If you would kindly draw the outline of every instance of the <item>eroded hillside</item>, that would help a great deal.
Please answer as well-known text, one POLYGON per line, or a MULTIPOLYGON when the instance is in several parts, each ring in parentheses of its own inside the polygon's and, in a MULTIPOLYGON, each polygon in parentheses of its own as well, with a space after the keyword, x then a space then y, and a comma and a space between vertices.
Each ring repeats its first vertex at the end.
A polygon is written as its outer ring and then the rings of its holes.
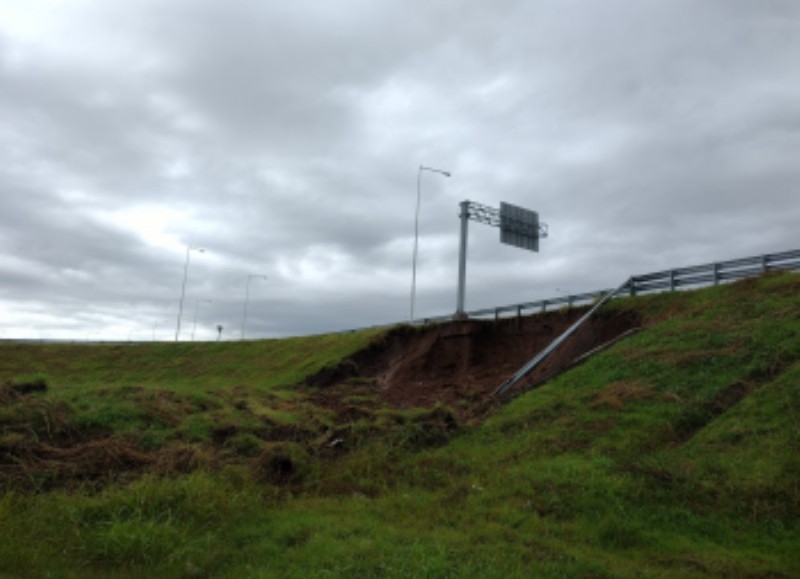
POLYGON ((220 576, 225 577, 389 576, 797 577, 800 523, 800 275, 776 274, 705 290, 617 300, 531 380, 538 387, 501 404, 492 404, 487 395, 579 314, 567 310, 525 319, 377 332, 371 335, 328 337, 311 342, 211 345, 59 349, 4 344, 0 349, 0 483, 0 531, 16 540, 0 544, 0 574, 66 577, 220 576), (641 328, 573 367, 572 360, 632 328, 641 328))

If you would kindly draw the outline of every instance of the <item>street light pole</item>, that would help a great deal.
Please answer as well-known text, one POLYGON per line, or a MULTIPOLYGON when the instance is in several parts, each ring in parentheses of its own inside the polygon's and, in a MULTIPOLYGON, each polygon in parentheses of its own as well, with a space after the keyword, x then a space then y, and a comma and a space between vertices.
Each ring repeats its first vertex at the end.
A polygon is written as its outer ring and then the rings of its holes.
POLYGON ((418 169, 417 182, 417 196, 415 216, 415 230, 412 263, 412 277, 411 292, 410 315, 410 324, 414 323, 415 296, 416 292, 416 273, 418 249, 419 224, 419 220, 421 201, 421 179, 423 171, 427 171, 440 174, 446 177, 451 177, 451 173, 443 170, 420 165, 418 169))
POLYGON ((193 326, 191 338, 191 341, 194 341, 197 322, 199 307, 200 303, 213 303, 213 300, 196 300, 193 321, 193 326))
POLYGON ((187 248, 182 287, 176 331, 175 340, 177 342, 179 338, 183 307, 185 296, 185 292, 188 275, 188 271, 190 259, 190 252, 194 250, 204 254, 204 249, 187 245, 187 248))
POLYGON ((243 318, 241 331, 241 335, 240 339, 243 340, 245 336, 246 321, 247 315, 247 311, 249 299, 249 290, 250 282, 255 278, 267 279, 267 275, 255 274, 251 274, 247 276, 246 288, 246 292, 243 313, 243 318))

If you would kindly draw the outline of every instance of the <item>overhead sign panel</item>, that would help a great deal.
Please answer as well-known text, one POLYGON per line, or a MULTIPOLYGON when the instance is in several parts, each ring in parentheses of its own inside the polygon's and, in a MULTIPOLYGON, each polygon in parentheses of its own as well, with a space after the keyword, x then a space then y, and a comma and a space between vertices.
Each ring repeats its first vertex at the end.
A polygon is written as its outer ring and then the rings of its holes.
POLYGON ((500 242, 536 252, 539 252, 539 218, 537 212, 503 202, 500 203, 500 242))

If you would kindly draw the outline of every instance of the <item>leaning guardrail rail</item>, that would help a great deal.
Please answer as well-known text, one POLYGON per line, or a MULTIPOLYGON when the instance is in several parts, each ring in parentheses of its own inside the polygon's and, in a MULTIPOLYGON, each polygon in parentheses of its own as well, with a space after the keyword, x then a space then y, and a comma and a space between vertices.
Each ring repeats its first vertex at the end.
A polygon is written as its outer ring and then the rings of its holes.
POLYGON ((522 380, 574 333, 598 310, 610 300, 625 289, 631 282, 630 278, 615 290, 609 293, 577 321, 558 337, 548 346, 519 370, 508 380, 495 390, 494 396, 502 395, 522 380))

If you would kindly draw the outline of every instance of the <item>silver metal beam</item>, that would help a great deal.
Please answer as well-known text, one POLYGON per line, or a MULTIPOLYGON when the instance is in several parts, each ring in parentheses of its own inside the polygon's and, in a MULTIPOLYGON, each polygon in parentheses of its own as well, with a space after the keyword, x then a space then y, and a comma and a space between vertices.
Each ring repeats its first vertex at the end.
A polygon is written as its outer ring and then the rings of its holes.
POLYGON ((466 259, 468 236, 468 229, 469 211, 470 201, 463 201, 460 205, 460 234, 459 257, 458 287, 457 300, 456 318, 459 319, 466 317, 464 312, 465 302, 466 264, 466 259))
POLYGON ((498 396, 503 394, 509 390, 523 379, 529 374, 556 349, 578 330, 594 313, 625 288, 632 282, 630 278, 615 290, 607 295, 549 345, 519 370, 508 380, 495 390, 493 396, 498 396))

